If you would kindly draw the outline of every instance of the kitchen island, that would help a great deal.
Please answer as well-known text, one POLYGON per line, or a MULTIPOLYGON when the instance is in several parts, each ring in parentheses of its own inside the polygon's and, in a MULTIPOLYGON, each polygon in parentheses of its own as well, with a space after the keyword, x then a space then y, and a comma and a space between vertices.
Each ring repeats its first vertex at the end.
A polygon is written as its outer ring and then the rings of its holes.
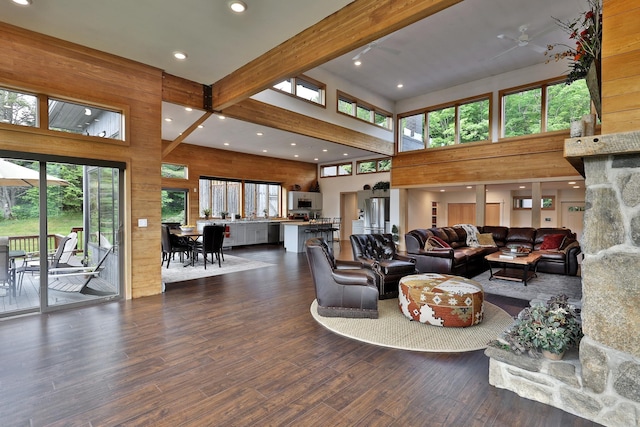
POLYGON ((333 238, 332 223, 315 223, 312 221, 291 221, 289 222, 283 222, 284 234, 284 244, 286 252, 295 252, 299 253, 305 251, 305 243, 307 239, 314 237, 324 237, 330 246, 333 242, 333 238))
POLYGON ((199 220, 196 222, 198 231, 202 230, 204 226, 209 224, 224 225, 228 227, 225 236, 223 247, 229 247, 269 243, 276 244, 283 241, 283 232, 281 224, 290 221, 286 219, 261 219, 249 220, 211 219, 209 220, 199 220))

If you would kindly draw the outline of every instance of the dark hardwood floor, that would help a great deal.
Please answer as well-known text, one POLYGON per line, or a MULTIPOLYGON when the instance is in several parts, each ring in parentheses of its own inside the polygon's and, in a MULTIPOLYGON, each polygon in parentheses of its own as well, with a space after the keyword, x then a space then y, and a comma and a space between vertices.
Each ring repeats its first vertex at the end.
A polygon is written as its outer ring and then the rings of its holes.
MULTIPOLYGON (((228 253, 274 264, 268 267, 172 285, 161 295, 48 314, 9 319, 0 322, 0 425, 5 426, 304 426, 589 426, 597 424, 488 385, 488 359, 482 351, 454 354, 419 353, 378 347, 337 336, 315 322, 308 311, 315 294, 304 254, 287 253, 280 247, 266 245, 233 250, 228 253)), ((525 305, 523 301, 490 297, 486 299, 515 314, 525 305)))

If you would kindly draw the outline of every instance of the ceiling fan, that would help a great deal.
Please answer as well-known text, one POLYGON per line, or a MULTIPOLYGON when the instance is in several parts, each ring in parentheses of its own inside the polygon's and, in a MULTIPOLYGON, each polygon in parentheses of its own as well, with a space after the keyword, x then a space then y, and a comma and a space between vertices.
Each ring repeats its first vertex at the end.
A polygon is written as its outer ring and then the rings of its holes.
POLYGON ((511 41, 515 43, 515 45, 508 49, 489 59, 495 59, 520 47, 528 47, 534 50, 539 53, 543 53, 547 50, 546 48, 533 43, 532 44, 532 40, 541 35, 547 32, 546 30, 533 36, 529 36, 527 33, 528 27, 527 25, 522 25, 517 29, 520 33, 518 37, 513 37, 505 34, 501 34, 497 35, 497 38, 502 39, 506 39, 511 41))
POLYGON ((365 54, 373 49, 379 49, 390 53, 397 54, 401 53, 399 50, 387 47, 381 45, 382 41, 383 41, 389 37, 389 35, 383 37, 368 44, 365 48, 355 55, 352 59, 354 61, 358 61, 365 54))

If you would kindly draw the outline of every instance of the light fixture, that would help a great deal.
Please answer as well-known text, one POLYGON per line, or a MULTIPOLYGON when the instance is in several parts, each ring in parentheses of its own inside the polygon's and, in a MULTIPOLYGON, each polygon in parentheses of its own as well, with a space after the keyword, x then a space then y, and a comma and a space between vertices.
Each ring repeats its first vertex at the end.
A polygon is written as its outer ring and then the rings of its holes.
POLYGON ((218 115, 218 117, 220 120, 224 120, 226 117, 223 115, 218 115))
POLYGON ((325 152, 329 151, 326 149, 321 150, 324 152, 325 152))
POLYGON ((234 0, 230 2, 229 1, 229 6, 232 11, 236 13, 240 13, 244 12, 247 8, 247 5, 242 1, 238 0, 234 0))
POLYGON ((363 63, 359 60, 360 59, 356 60, 355 59, 354 64, 355 66, 359 66, 363 63))
POLYGON ((90 116, 92 114, 91 109, 87 108, 85 108, 85 110, 84 114, 88 116, 90 116))
POLYGON ((185 107, 185 109, 187 112, 191 112, 192 110, 192 108, 190 107, 185 107))
POLYGON ((445 192, 447 190, 443 189, 438 190, 441 192, 445 192))
POLYGON ((172 122, 172 118, 168 117, 167 116, 164 120, 167 122, 172 122))
POLYGON ((224 143, 223 144, 223 145, 228 146, 231 144, 227 142, 226 142, 224 143))
POLYGON ((261 132, 257 132, 256 135, 259 136, 263 136, 263 133, 261 132))
POLYGON ((198 129, 202 129, 205 127, 202 125, 198 125, 197 127, 198 129))
POLYGON ((294 157, 297 158, 300 156, 297 154, 295 154, 294 157))
POLYGON ((403 84, 402 83, 398 83, 397 86, 397 88, 403 88, 403 84))
POLYGON ((314 158, 314 161, 318 161, 319 159, 318 158, 314 158))
POLYGON ((570 185, 574 185, 577 183, 575 181, 571 181, 567 183, 570 185))
POLYGON ((291 146, 296 146, 296 144, 297 143, 293 142, 292 141, 291 146))
POLYGON ((343 153, 343 156, 347 156, 350 154, 347 153, 343 153))
POLYGON ((32 4, 32 0, 12 0, 15 4, 23 6, 28 6, 32 4))
POLYGON ((174 58, 178 60, 184 60, 189 56, 185 53, 180 51, 174 51, 173 54, 174 58))

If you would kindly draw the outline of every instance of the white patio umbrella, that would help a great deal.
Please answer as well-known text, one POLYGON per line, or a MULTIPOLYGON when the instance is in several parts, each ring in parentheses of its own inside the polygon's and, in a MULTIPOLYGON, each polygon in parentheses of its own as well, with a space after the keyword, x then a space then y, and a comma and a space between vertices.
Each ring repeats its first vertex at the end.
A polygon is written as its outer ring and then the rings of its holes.
MULTIPOLYGON (((20 187, 29 186, 34 187, 38 186, 40 176, 38 171, 34 170, 0 159, 0 186, 11 186, 20 187)), ((47 176, 47 184, 52 185, 68 185, 68 181, 48 175, 47 176)))

